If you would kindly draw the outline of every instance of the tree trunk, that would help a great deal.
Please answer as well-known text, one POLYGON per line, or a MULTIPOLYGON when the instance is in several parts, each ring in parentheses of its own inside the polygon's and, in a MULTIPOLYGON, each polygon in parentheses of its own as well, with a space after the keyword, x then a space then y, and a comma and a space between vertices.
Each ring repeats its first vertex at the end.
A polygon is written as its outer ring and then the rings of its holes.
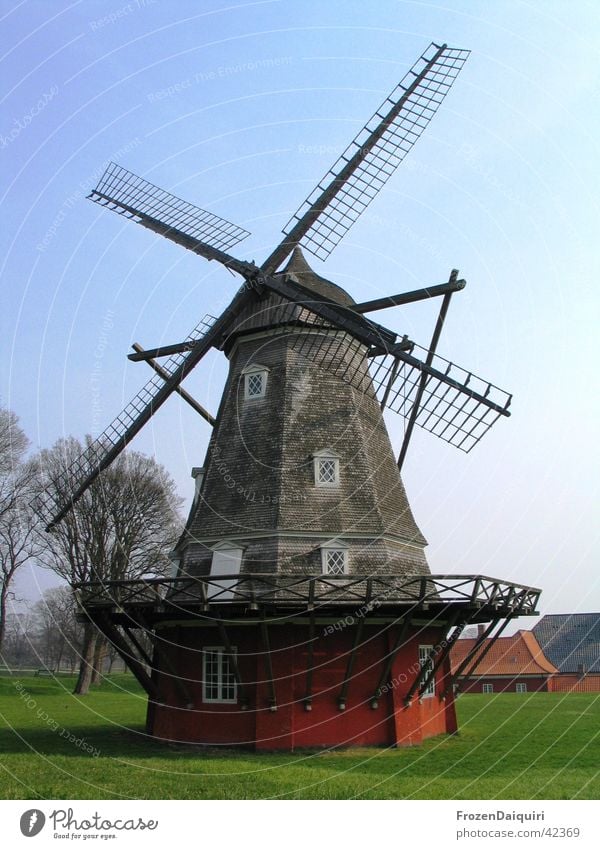
POLYGON ((78 695, 86 695, 89 691, 92 676, 96 645, 98 634, 97 629, 90 623, 86 623, 84 630, 84 635, 82 652, 78 679, 73 692, 78 695))
POLYGON ((107 653, 107 640, 102 636, 98 635, 95 647, 91 680, 91 685, 98 685, 102 682, 104 661, 107 653))
POLYGON ((0 654, 1 656, 3 643, 5 635, 6 625, 6 607, 8 592, 7 584, 3 583, 0 592, 0 654))

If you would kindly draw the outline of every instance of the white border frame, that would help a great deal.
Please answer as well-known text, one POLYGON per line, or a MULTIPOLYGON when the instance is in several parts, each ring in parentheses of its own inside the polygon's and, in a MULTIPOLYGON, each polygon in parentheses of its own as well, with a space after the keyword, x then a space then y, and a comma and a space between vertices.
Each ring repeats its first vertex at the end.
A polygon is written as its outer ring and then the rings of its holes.
POLYGON ((264 399, 266 395, 266 391, 268 380, 269 369, 265 366, 258 364, 253 364, 244 368, 241 373, 243 380, 244 401, 255 401, 264 399), (248 390, 249 378, 256 375, 262 375, 262 390, 261 394, 248 395, 248 390))
MULTIPOLYGON (((208 704, 237 704, 238 700, 237 687, 237 681, 234 676, 233 686, 235 695, 233 699, 216 698, 218 699, 209 698, 206 694, 207 690, 207 678, 206 674, 207 656, 207 652, 219 653, 220 659, 218 669, 218 688, 221 693, 223 687, 222 676, 222 659, 223 655, 228 656, 224 646, 202 646, 202 702, 208 704)), ((235 656, 237 650, 236 647, 232 647, 232 654, 235 656)))

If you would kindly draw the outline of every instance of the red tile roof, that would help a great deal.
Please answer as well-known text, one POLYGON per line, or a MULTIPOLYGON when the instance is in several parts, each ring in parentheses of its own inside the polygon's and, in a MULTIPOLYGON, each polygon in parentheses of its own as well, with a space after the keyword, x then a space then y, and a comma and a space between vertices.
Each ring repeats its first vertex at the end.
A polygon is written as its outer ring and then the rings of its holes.
MULTIPOLYGON (((548 675, 557 673, 556 667, 547 660, 532 632, 523 630, 510 637, 501 637, 496 640, 476 669, 476 676, 489 675, 548 675)), ((453 672, 473 647, 476 639, 459 639, 451 652, 452 666, 453 672)), ((487 640, 481 650, 486 646, 487 640)))

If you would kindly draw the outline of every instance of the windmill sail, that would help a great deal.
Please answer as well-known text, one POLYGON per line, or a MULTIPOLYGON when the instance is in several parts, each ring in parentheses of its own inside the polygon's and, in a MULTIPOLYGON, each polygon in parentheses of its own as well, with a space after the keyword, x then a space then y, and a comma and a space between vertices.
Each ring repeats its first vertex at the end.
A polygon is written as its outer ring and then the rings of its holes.
POLYGON ((89 196, 93 201, 154 230, 158 229, 157 225, 162 225, 162 234, 193 251, 195 243, 202 243, 219 251, 226 251, 250 235, 248 231, 218 216, 181 199, 114 163, 110 163, 95 189, 89 196))
MULTIPOLYGON (((187 351, 174 355, 161 365, 166 378, 155 373, 123 410, 98 437, 93 440, 76 460, 60 477, 50 490, 46 490, 38 500, 37 506, 50 528, 58 523, 83 493, 87 487, 127 444, 133 436, 136 423, 140 421, 143 414, 149 412, 148 419, 158 407, 159 393, 163 392, 166 384, 166 379, 173 377, 182 367, 190 355, 187 351), (70 493, 68 501, 61 503, 56 502, 53 492, 70 493)), ((216 320, 207 314, 189 335, 188 341, 197 341, 204 338, 216 320)))
POLYGON ((424 392, 420 402, 415 424, 452 445, 467 453, 476 445, 500 416, 508 416, 512 395, 484 379, 436 354, 428 367, 424 361, 428 350, 416 344, 412 353, 399 352, 380 358, 373 358, 371 362, 371 375, 376 392, 383 402, 382 406, 409 419, 416 400, 419 384, 423 374, 427 375, 424 392))
POLYGON ((283 231, 288 237, 267 261, 270 270, 274 270, 296 244, 300 244, 320 259, 326 259, 332 251, 385 184, 426 128, 451 87, 471 51, 432 43, 386 99, 288 222, 283 231))
MULTIPOLYGON (((427 379, 415 422, 418 426, 467 453, 476 445, 500 416, 508 416, 512 396, 485 379, 437 355, 432 358, 431 364, 426 364, 427 349, 410 342, 411 351, 403 350, 402 344, 392 345, 385 351, 368 347, 357 334, 312 311, 309 302, 299 310, 297 304, 289 302, 280 308, 279 322, 289 326, 289 332, 296 335, 294 346, 297 354, 343 380, 365 395, 379 397, 382 407, 407 418, 411 415, 422 376, 426 375, 427 379)), ((382 335, 386 329, 378 326, 382 335)))

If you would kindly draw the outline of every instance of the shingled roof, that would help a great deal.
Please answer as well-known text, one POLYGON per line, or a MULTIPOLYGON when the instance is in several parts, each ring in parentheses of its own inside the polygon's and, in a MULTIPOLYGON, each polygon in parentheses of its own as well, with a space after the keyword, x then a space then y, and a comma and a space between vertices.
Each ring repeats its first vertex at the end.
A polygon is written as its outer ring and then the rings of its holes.
POLYGON ((323 296, 346 306, 350 306, 356 302, 343 288, 320 276, 309 265, 300 248, 296 247, 293 251, 289 261, 281 273, 292 276, 301 285, 323 296))
MULTIPOLYGON (((412 513, 368 369, 367 352, 336 326, 313 324, 311 312, 276 295, 262 294, 236 317, 236 327, 223 347, 231 365, 205 460, 203 481, 177 552, 182 554, 182 567, 191 574, 208 574, 215 544, 234 541, 243 550, 242 571, 314 574, 322 571, 322 546, 332 541, 346 548, 349 574, 429 575, 424 549, 426 542, 412 513), (323 453, 335 456, 339 474, 334 487, 320 487, 315 480, 316 458, 323 453), (244 376, 250 366, 264 371, 266 390, 259 400, 246 398, 244 376), (362 376, 363 390, 338 376, 349 369, 362 376)), ((348 293, 311 270, 298 248, 283 272, 316 294, 347 306, 354 303, 348 293)))
MULTIPOLYGON (((522 630, 514 635, 497 639, 476 669, 476 676, 495 676, 548 675, 557 673, 557 669, 545 656, 533 633, 529 631, 522 630)), ((453 671, 457 668, 474 646, 476 639, 459 639, 451 653, 453 671)))
POLYGON ((555 664, 561 673, 578 672, 582 669, 586 672, 600 672, 600 613, 579 613, 577 614, 558 614, 546 615, 535 625, 533 631, 546 656, 555 664))

